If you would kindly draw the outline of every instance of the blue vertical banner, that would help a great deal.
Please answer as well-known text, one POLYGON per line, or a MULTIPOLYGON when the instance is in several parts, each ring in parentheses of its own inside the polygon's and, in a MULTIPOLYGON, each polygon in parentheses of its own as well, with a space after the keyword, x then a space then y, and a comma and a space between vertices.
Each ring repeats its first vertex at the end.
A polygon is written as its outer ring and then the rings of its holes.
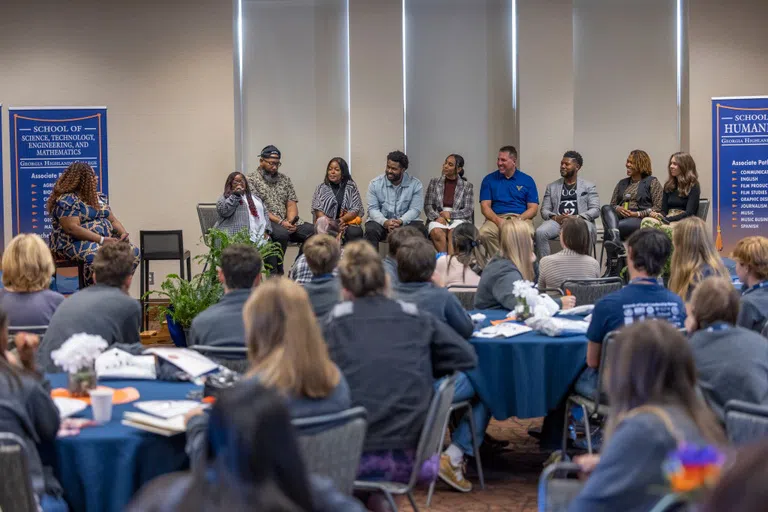
POLYGON ((736 98, 712 98, 713 134, 713 158, 714 230, 717 248, 728 255, 739 240, 747 236, 766 235, 768 231, 768 97, 740 97, 736 98))
POLYGON ((58 178, 68 166, 77 161, 88 163, 94 170, 98 178, 99 189, 104 195, 108 192, 107 117, 106 107, 42 107, 38 108, 9 108, 12 203, 12 232, 14 236, 19 233, 36 233, 48 240, 52 227, 46 207, 46 203, 58 178))
MULTIPOLYGON (((2 179, 3 173, 3 164, 4 160, 3 155, 2 143, 0 143, 0 247, 4 248, 5 246, 4 234, 5 230, 4 207, 4 200, 2 179)), ((0 136, 2 133, 2 104, 0 104, 0 136)))

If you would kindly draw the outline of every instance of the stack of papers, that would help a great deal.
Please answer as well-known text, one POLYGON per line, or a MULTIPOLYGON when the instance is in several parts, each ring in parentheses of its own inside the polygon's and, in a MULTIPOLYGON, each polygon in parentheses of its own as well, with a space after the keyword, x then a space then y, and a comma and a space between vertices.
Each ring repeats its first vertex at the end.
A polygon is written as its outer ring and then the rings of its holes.
POLYGON ((480 338, 508 338, 532 331, 532 328, 527 326, 511 322, 507 322, 487 327, 475 332, 472 336, 480 338))
POLYGON ((184 419, 181 415, 166 419, 138 412, 125 412, 123 416, 122 424, 133 427, 138 429, 168 437, 182 433, 186 431, 184 419))
POLYGON ((218 369, 219 365, 203 355, 193 350, 183 348, 169 347, 155 347, 145 351, 144 354, 152 354, 172 364, 188 374, 194 379, 218 369))

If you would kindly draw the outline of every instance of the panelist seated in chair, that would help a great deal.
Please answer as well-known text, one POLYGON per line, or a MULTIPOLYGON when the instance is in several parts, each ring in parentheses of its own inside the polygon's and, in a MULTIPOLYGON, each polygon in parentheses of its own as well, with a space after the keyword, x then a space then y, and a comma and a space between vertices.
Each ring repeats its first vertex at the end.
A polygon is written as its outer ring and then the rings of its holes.
POLYGON ((133 354, 140 354, 143 349, 140 339, 140 329, 142 312, 139 301, 129 295, 133 274, 134 253, 132 248, 126 241, 107 245, 99 249, 93 263, 95 285, 78 291, 61 303, 52 317, 40 347, 39 363, 45 372, 58 372, 63 371, 55 365, 50 355, 73 335, 83 333, 101 336, 112 347, 121 349, 133 354))
POLYGON ((217 200, 216 211, 219 217, 214 227, 233 235, 245 229, 249 232, 250 240, 258 245, 262 245, 266 241, 270 239, 272 228, 268 212, 260 198, 252 192, 246 177, 241 172, 233 172, 226 179, 223 195, 217 200))
MULTIPOLYGON (((129 242, 129 235, 124 227, 111 210, 107 196, 98 192, 98 177, 92 168, 84 162, 73 162, 59 177, 47 202, 46 207, 52 221, 52 230, 49 242, 50 249, 56 256, 83 264, 84 280, 86 286, 93 284, 93 271, 92 267, 96 254, 101 246, 112 244, 122 241, 129 242)), ((133 271, 139 264, 139 248, 133 245, 129 245, 133 256, 133 271)))
POLYGON ((673 226, 682 219, 697 216, 700 202, 700 186, 695 162, 690 154, 683 152, 677 152, 671 156, 668 165, 668 178, 663 187, 662 206, 659 212, 652 211, 650 216, 643 219, 641 223, 642 227, 653 227, 665 223, 673 226))
POLYGON ((217 304, 211 306, 194 318, 190 327, 189 342, 191 346, 197 345, 227 347, 243 347, 245 343, 245 331, 243 321, 243 308, 253 289, 261 283, 262 260, 258 249, 249 245, 235 244, 222 249, 220 268, 218 270, 218 278, 224 288, 224 294, 217 304))
POLYGON ((51 278, 56 271, 50 249, 40 237, 34 234, 19 234, 8 244, 2 257, 2 276, 3 288, 0 292, 0 308, 7 313, 9 326, 47 326, 55 311, 64 299, 63 295, 49 289, 51 278))
POLYGON ((322 218, 326 218, 337 221, 341 230, 343 243, 363 238, 362 219, 365 212, 359 190, 356 183, 351 176, 347 162, 342 157, 333 157, 327 167, 324 181, 316 188, 312 198, 312 211, 315 224, 322 218))

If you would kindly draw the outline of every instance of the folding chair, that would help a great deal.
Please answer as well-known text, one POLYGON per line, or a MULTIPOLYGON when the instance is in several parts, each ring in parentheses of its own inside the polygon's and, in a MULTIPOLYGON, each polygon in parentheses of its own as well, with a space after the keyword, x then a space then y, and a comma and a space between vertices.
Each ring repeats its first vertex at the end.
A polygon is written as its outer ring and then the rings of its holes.
POLYGON ((465 310, 474 310, 474 303, 477 287, 468 285, 451 285, 446 289, 457 297, 465 310))
POLYGON ((216 203, 198 203, 196 207, 197 212, 202 233, 203 236, 207 234, 209 230, 215 226, 219 219, 219 217, 216 208, 216 203))
POLYGON ((622 288, 624 284, 620 277, 608 277, 606 278, 582 279, 570 279, 563 282, 561 287, 565 292, 569 291, 572 295, 576 297, 576 304, 579 306, 583 305, 594 304, 601 298, 609 293, 616 291, 622 288))
POLYGON ((37 498, 34 493, 29 472, 27 449, 23 440, 15 434, 8 432, 0 432, 0 473, 2 477, 0 481, 0 510, 18 512, 38 512, 37 498))
POLYGON ((580 468, 577 464, 569 462, 557 462, 546 467, 539 478, 538 491, 538 508, 539 512, 561 512, 566 511, 569 505, 584 487, 585 482, 581 480, 570 478, 565 478, 569 475, 575 475, 579 473, 580 468), (563 474, 563 476, 558 477, 558 474, 563 474))
POLYGON ((587 443, 588 453, 593 454, 591 434, 590 417, 594 415, 605 417, 608 413, 608 405, 601 402, 603 376, 606 369, 609 352, 614 349, 616 332, 612 330, 604 339, 602 345, 600 366, 598 370, 598 381, 594 395, 591 397, 586 397, 576 393, 569 395, 566 401, 566 410, 563 430, 562 443, 562 454, 565 459, 567 456, 567 446, 569 413, 570 405, 572 404, 580 407, 582 411, 587 443))
POLYGON ((298 432, 303 459, 309 473, 320 475, 332 479, 338 491, 348 494, 352 493, 362 453, 367 428, 366 411, 364 407, 355 407, 339 413, 295 419, 291 422, 298 432))
POLYGON ((249 368, 249 363, 247 359, 247 348, 243 346, 231 347, 210 346, 202 345, 195 345, 187 347, 209 358, 218 364, 238 373, 245 373, 249 368))
POLYGON ((728 438, 733 444, 740 445, 748 444, 755 441, 765 438, 768 434, 768 406, 760 405, 737 400, 731 400, 726 403, 725 410, 725 425, 728 438))
POLYGON ((413 468, 408 484, 404 484, 396 482, 372 481, 356 481, 354 485, 355 490, 366 491, 378 491, 383 493, 394 511, 398 510, 393 497, 395 495, 406 495, 415 512, 419 512, 412 492, 418 481, 420 470, 424 463, 436 454, 440 454, 444 437, 444 427, 450 414, 455 388, 456 376, 455 374, 443 380, 434 395, 429 408, 416 450, 413 468))

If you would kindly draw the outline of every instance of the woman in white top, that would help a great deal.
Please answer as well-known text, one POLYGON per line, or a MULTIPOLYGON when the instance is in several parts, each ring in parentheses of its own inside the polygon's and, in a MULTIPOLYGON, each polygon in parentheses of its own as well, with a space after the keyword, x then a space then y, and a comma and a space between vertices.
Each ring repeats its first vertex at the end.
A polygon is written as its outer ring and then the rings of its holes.
POLYGON ((490 258, 488 249, 480 240, 479 232, 475 226, 469 223, 461 223, 452 232, 452 243, 454 251, 452 255, 444 255, 437 259, 435 274, 440 276, 441 281, 445 287, 449 287, 458 285, 465 286, 477 286, 483 269, 490 258))
POLYGON ((600 266, 596 259, 589 255, 591 247, 591 235, 586 221, 579 217, 569 217, 563 221, 560 236, 560 240, 563 250, 555 254, 542 258, 539 267, 538 289, 551 288, 560 288, 563 282, 568 279, 600 278, 600 266))
POLYGON ((251 241, 260 245, 270 238, 271 228, 268 212, 260 198, 252 193, 245 176, 239 172, 233 172, 228 177, 226 181, 223 195, 217 200, 217 212, 220 218, 214 227, 232 234, 234 234, 248 228, 251 241))

